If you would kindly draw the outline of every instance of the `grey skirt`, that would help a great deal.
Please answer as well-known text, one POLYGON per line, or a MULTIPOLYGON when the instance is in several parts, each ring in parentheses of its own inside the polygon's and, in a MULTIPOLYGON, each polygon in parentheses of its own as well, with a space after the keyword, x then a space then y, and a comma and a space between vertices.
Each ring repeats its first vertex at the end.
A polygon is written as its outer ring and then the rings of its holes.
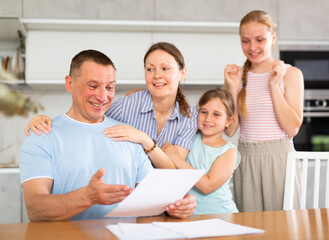
MULTIPOLYGON (((233 174, 234 194, 234 199, 238 209, 242 212, 251 211, 262 211, 283 210, 284 187, 285 181, 286 162, 287 154, 291 151, 295 151, 292 140, 286 138, 276 140, 257 142, 248 142, 239 140, 238 148, 241 155, 241 161, 238 167, 233 174)), ((299 194, 300 184, 300 167, 297 167, 296 172, 297 177, 296 190, 295 194, 299 194)), ((299 207, 298 201, 294 203, 294 207, 299 207)))

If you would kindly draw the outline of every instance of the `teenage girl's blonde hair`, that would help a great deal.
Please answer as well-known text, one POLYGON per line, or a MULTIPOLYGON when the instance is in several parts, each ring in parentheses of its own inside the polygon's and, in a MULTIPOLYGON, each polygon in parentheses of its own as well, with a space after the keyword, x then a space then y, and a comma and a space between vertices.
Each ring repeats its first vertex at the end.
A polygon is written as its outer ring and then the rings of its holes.
MULTIPOLYGON (((224 89, 220 88, 214 88, 216 89, 211 89, 205 92, 200 98, 198 104, 198 109, 200 110, 201 107, 209 102, 210 100, 215 99, 219 99, 223 104, 225 108, 227 116, 228 119, 234 116, 235 108, 235 106, 233 98, 230 92, 224 89)), ((230 128, 232 125, 231 123, 230 128)), ((200 132, 199 129, 198 132, 200 132)))
MULTIPOLYGON (((257 22, 265 25, 268 27, 268 31, 272 33, 275 33, 276 29, 275 30, 275 25, 270 15, 267 13, 263 11, 259 10, 253 10, 243 17, 240 22, 240 35, 241 33, 241 26, 242 26, 247 23, 252 22, 257 22)), ((238 100, 238 104, 241 115, 247 118, 248 114, 245 102, 246 93, 247 79, 247 75, 251 67, 251 62, 247 59, 244 64, 243 68, 242 77, 242 87, 240 93, 239 91, 238 100)))

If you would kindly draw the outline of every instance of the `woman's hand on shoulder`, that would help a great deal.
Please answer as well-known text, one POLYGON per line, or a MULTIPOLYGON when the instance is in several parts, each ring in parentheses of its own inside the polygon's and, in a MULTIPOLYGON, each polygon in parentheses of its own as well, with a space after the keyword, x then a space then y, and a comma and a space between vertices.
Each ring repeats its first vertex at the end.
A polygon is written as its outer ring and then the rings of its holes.
POLYGON ((236 91, 239 87, 241 82, 242 72, 241 67, 237 65, 233 64, 227 64, 224 71, 225 85, 225 87, 228 89, 236 89, 236 91))
POLYGON ((103 131, 107 138, 108 137, 113 138, 114 141, 127 141, 142 144, 150 138, 147 134, 129 125, 118 125, 111 127, 107 128, 103 131))
POLYGON ((273 86, 279 86, 279 85, 286 73, 286 68, 284 62, 280 60, 275 60, 272 66, 272 75, 270 79, 270 84, 273 86))
POLYGON ((48 116, 44 115, 37 115, 30 121, 28 125, 25 129, 25 131, 24 131, 27 136, 30 136, 29 130, 31 130, 36 134, 40 136, 42 132, 46 134, 48 134, 51 130, 52 122, 50 118, 48 116))

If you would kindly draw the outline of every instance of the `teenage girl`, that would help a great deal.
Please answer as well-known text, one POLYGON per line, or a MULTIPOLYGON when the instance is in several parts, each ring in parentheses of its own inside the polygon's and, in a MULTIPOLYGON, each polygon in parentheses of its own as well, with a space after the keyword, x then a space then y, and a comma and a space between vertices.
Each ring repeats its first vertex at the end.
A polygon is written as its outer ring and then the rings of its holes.
POLYGON ((206 174, 201 178, 190 192, 197 200, 197 207, 194 214, 213 214, 239 212, 232 198, 231 190, 229 184, 234 170, 239 164, 240 160, 240 156, 235 146, 231 143, 224 140, 222 136, 223 131, 231 126, 233 122, 235 109, 233 97, 227 90, 217 88, 208 91, 203 94, 198 103, 199 108, 198 115, 198 132, 195 136, 191 150, 188 155, 186 160, 182 158, 173 145, 166 143, 162 148, 171 158, 179 169, 206 169, 206 174))
POLYGON ((258 211, 283 209, 283 199, 287 153, 294 150, 292 139, 298 132, 303 120, 303 76, 300 70, 272 57, 272 48, 277 40, 274 23, 270 15, 263 11, 253 10, 243 17, 240 23, 240 35, 242 50, 247 59, 242 69, 238 65, 228 64, 225 69, 225 87, 233 96, 238 107, 233 127, 225 132, 231 137, 240 126, 239 150, 242 160, 234 175, 234 196, 239 211, 258 211))

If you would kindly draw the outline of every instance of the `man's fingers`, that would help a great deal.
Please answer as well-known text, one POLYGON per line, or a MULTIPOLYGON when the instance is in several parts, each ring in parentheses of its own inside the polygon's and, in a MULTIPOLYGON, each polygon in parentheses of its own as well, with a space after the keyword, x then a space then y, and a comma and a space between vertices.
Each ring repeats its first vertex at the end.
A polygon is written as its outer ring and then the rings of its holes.
POLYGON ((105 204, 112 204, 120 202, 124 199, 131 193, 133 189, 125 185, 109 185, 109 186, 107 190, 107 194, 105 194, 105 198, 106 198, 104 201, 105 204))
POLYGON ((104 175, 105 174, 105 170, 106 169, 102 168, 100 169, 93 175, 92 179, 97 180, 101 180, 101 179, 104 175))

